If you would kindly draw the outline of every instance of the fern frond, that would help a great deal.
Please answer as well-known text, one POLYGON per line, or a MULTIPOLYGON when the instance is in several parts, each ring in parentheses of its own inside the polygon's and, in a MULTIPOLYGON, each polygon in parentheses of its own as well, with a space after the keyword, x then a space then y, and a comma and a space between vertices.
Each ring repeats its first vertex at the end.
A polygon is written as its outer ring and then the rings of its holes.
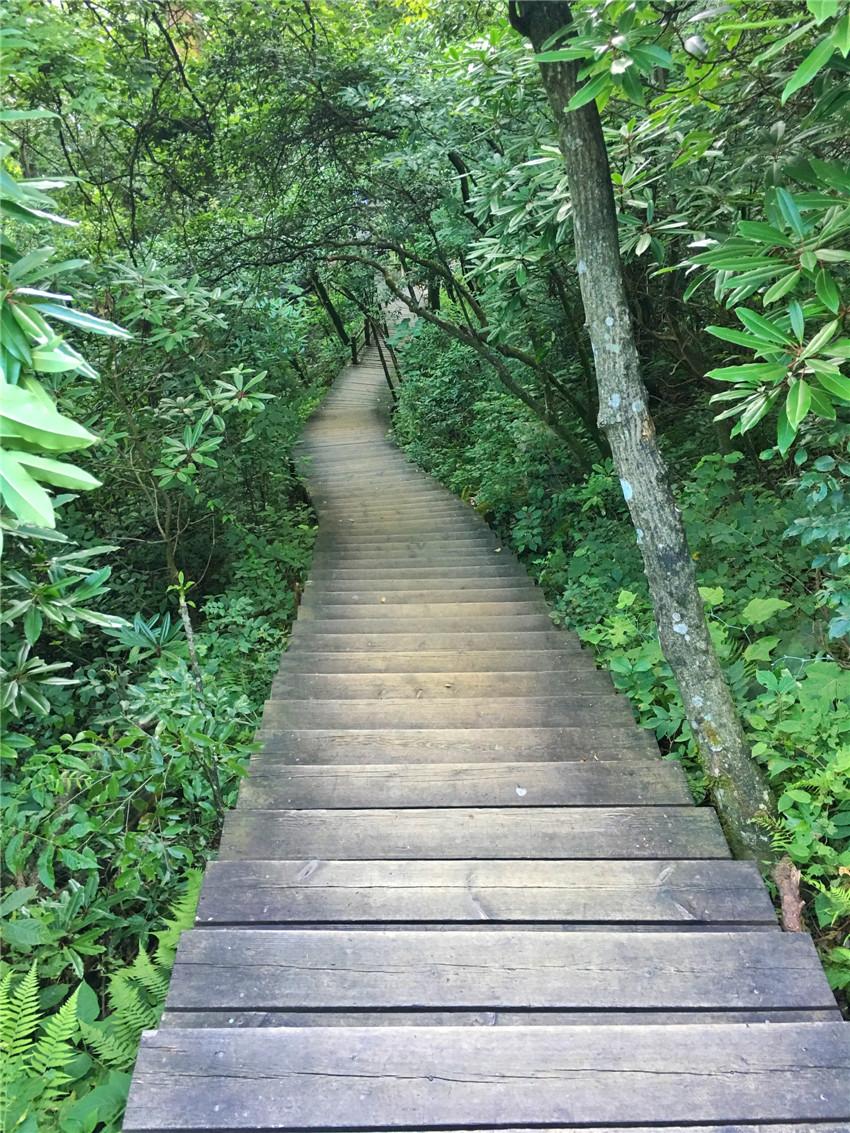
POLYGON ((156 964, 169 970, 173 964, 174 958, 181 933, 192 927, 203 881, 204 873, 199 869, 192 869, 187 872, 187 884, 186 891, 171 908, 171 915, 165 922, 165 928, 157 934, 158 943, 155 952, 156 964))
POLYGON ((167 993, 170 974, 154 964, 146 950, 140 950, 135 959, 130 966, 122 971, 121 975, 138 982, 156 1004, 162 1003, 167 993))
MULTIPOLYGON (((79 1053, 69 1042, 79 1034, 79 1024, 77 1018, 77 1003, 79 992, 79 987, 65 1002, 58 1011, 47 1019, 43 1026, 43 1032, 30 1053, 29 1060, 31 1073, 38 1075, 51 1075, 53 1082, 57 1081, 56 1075, 79 1053)), ((66 1076, 62 1075, 63 1080, 67 1080, 66 1076)))
POLYGON ((109 984, 108 997, 112 1014, 117 1025, 123 1028, 138 1031, 155 1027, 160 1013, 161 1001, 151 1003, 143 993, 143 989, 134 982, 129 969, 123 969, 112 976, 109 984))
POLYGON ((80 1021, 80 1029, 85 1042, 95 1053, 100 1061, 108 1067, 118 1070, 127 1070, 131 1068, 137 1055, 139 1037, 142 1031, 124 1027, 115 1020, 111 1018, 94 1024, 80 1021))
POLYGON ((0 998, 0 1008, 2 1012, 0 1019, 0 1054, 5 1059, 15 1059, 26 1053, 32 1045, 32 1036, 36 1030, 41 1018, 41 1011, 38 998, 39 990, 35 962, 20 981, 14 991, 10 993, 12 972, 7 973, 2 982, 3 992, 0 998))

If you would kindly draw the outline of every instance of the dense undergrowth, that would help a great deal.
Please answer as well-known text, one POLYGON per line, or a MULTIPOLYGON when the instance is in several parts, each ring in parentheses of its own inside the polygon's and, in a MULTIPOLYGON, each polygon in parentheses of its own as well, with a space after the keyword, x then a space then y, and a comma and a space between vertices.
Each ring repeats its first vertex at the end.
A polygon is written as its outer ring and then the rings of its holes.
MULTIPOLYGON (((351 329, 384 318, 388 302, 429 300, 408 346, 396 431, 413 458, 479 507, 544 585, 556 618, 592 645, 668 756, 681 760, 699 800, 719 786, 704 779, 675 684, 659 649, 637 544, 598 422, 597 374, 585 323, 570 190, 538 61, 509 24, 503 0, 195 0, 191 3, 69 0, 6 0, 0 117, 0 331, 0 527, 5 538, 1 665, 4 688, 0 1034, 5 1127, 18 1133, 105 1133, 117 1128, 138 1035, 160 1010, 177 927, 188 922, 199 876, 251 750, 259 710, 294 613, 315 524, 290 459, 301 425, 346 356, 351 329)), ((777 790, 771 837, 802 868, 810 918, 835 988, 850 983, 850 586, 850 377, 850 179, 847 175, 850 15, 836 0, 731 0, 727 3, 573 0, 566 55, 581 68, 579 107, 597 106, 610 165, 630 320, 663 450, 671 464, 715 638, 754 752, 777 790)))
MULTIPOLYGON (((850 988, 850 893, 845 882, 850 873, 850 670, 842 643, 828 637, 829 613, 823 593, 830 582, 839 583, 820 560, 849 537, 846 527, 829 529, 850 489, 850 425, 812 427, 794 460, 783 462, 769 449, 760 455, 749 443, 737 451, 699 455, 712 447, 711 417, 690 413, 686 429, 674 418, 660 421, 716 646, 722 659, 756 757, 766 768, 778 797, 778 814, 771 826, 773 841, 801 868, 811 925, 833 987, 840 993, 850 988), (820 535, 813 542, 800 538, 813 524, 820 535)), ((497 389, 467 347, 443 341, 439 331, 419 323, 400 346, 405 377, 395 418, 395 435, 413 460, 476 507, 524 561, 550 600, 555 621, 576 631, 631 702, 640 725, 655 732, 663 753, 683 764, 697 802, 707 799, 707 789, 678 690, 660 650, 635 536, 611 462, 601 462, 576 482, 569 454, 525 408, 497 389)))

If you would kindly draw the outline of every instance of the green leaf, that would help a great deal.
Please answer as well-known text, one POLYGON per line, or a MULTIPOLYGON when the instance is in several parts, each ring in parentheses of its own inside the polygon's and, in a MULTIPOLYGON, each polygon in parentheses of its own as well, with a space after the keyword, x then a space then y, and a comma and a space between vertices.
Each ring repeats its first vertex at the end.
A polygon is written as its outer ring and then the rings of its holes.
POLYGON ((668 70, 673 69, 674 63, 672 57, 668 51, 656 45, 645 44, 629 48, 630 53, 642 68, 648 70, 657 67, 668 70))
POLYGON ((805 358, 816 355, 821 352, 834 336, 839 326, 838 320, 834 320, 822 327, 806 345, 801 352, 801 357, 805 358))
POLYGON ((814 17, 818 25, 837 14, 839 0, 806 0, 806 5, 809 11, 814 17))
POLYGON ((542 52, 534 56, 535 61, 539 63, 548 63, 577 61, 592 58, 592 53, 589 49, 583 48, 572 48, 566 47, 542 52))
POLYGON ((795 300, 790 303, 788 310, 790 324, 795 337, 800 344, 803 340, 805 329, 805 323, 803 310, 799 302, 795 300))
POLYGON ((704 603, 708 606, 713 607, 719 605, 723 602, 724 596, 724 591, 722 587, 714 587, 700 586, 699 591, 704 603))
MULTIPOLYGON (((31 109, 27 110, 5 109, 0 112, 0 122, 12 122, 50 118, 54 118, 58 116, 53 112, 45 109, 31 109)), ((4 36, 5 34, 8 29, 4 29, 4 36)))
POLYGON ((30 381, 25 388, 18 386, 5 386, 0 391, 0 435, 4 438, 19 437, 50 451, 69 451, 89 446, 98 439, 82 426, 57 411, 46 393, 38 383, 30 381))
POLYGON ((792 428, 789 422, 784 406, 781 406, 777 418, 777 443, 780 453, 783 457, 788 453, 796 435, 796 428, 792 428))
POLYGON ((127 339, 131 338, 131 334, 123 328, 109 321, 101 319, 90 314, 52 303, 37 303, 32 305, 41 313, 68 324, 90 332, 115 337, 127 339))
POLYGON ((24 617, 23 624, 25 638, 30 646, 35 645, 41 634, 43 627, 43 617, 37 606, 31 604, 24 617))
POLYGON ((758 351, 760 344, 758 340, 735 329, 721 326, 711 325, 705 328, 707 332, 720 339, 739 345, 743 346, 754 351, 758 351))
POLYGON ((16 459, 17 454, 8 451, 0 450, 0 495, 11 511, 19 518, 26 522, 39 524, 51 528, 55 526, 55 519, 52 504, 48 494, 16 459))
POLYGON ((744 626, 758 625, 762 624, 779 612, 790 607, 791 603, 780 599, 772 598, 753 598, 744 608, 741 614, 742 622, 744 626))
POLYGON ((576 110, 591 102, 605 92, 612 84, 610 72, 604 72, 582 86, 572 97, 567 106, 568 111, 576 110))
POLYGON ((791 194, 785 188, 779 187, 775 189, 776 200, 785 221, 796 235, 801 238, 805 236, 806 230, 796 202, 791 194))
POLYGON ((761 638, 747 646, 743 655, 746 661, 768 661, 773 650, 779 642, 780 638, 776 636, 770 636, 761 638))
POLYGON ((89 490, 100 486, 101 482, 87 472, 71 464, 27 453, 16 453, 16 460, 39 481, 74 490, 89 490))
POLYGON ((789 424, 792 428, 796 430, 807 414, 811 404, 811 388, 804 379, 798 379, 790 385, 786 399, 785 408, 789 424))
POLYGON ((802 275, 801 269, 797 269, 790 272, 775 282, 763 295, 763 301, 765 305, 769 304, 781 298, 794 288, 802 275))
POLYGON ((843 375, 834 375, 821 372, 815 374, 815 381, 828 393, 842 401, 850 403, 850 377, 843 375))
POLYGON ((772 322, 763 316, 745 307, 737 307, 734 312, 743 325, 757 338, 765 342, 786 346, 790 346, 792 341, 788 335, 772 322))
POLYGON ((775 381, 785 377, 787 368, 783 363, 748 363, 727 367, 714 369, 707 372, 707 376, 717 380, 741 382, 745 382, 754 385, 767 381, 775 381))
POLYGON ((823 267, 817 274, 815 284, 817 296, 826 308, 833 314, 837 314, 840 306, 840 294, 833 278, 823 267))
POLYGON ((836 48, 841 54, 844 59, 850 54, 850 11, 848 11, 836 25, 832 30, 831 35, 833 43, 836 48))
POLYGON ((819 72, 829 61, 833 54, 834 48, 831 36, 827 36, 818 43, 806 57, 791 76, 782 91, 781 102, 783 106, 791 95, 812 81, 819 72))

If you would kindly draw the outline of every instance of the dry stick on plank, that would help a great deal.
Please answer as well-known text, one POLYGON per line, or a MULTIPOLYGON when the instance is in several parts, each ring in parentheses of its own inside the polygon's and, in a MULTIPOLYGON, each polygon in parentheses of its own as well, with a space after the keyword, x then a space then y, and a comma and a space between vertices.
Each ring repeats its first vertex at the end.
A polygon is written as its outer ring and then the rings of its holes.
POLYGON ((800 894, 801 872, 787 855, 778 862, 773 871, 773 878, 776 884, 780 903, 782 926, 785 932, 804 932, 805 928, 802 916, 805 904, 800 894))

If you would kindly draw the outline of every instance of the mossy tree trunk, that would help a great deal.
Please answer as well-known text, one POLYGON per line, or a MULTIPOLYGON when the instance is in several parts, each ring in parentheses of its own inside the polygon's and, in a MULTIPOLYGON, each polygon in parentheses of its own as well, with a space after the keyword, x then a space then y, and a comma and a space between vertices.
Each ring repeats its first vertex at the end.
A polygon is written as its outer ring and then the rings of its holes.
MULTIPOLYGON (((566 108, 577 89, 577 62, 541 63, 542 80, 556 121, 571 194, 576 262, 586 321, 592 346, 599 402, 599 426, 607 436, 643 558, 663 652, 675 676, 715 799, 730 840, 738 853, 765 859, 773 856, 768 835, 757 820, 771 810, 771 796, 762 773, 751 756, 731 694, 711 640, 685 531, 656 439, 633 332, 619 250, 617 219, 606 146, 595 101, 569 113, 566 108)), ((571 22, 570 4, 564 0, 529 0, 509 4, 510 19, 515 29, 530 39, 536 51, 571 22)))

